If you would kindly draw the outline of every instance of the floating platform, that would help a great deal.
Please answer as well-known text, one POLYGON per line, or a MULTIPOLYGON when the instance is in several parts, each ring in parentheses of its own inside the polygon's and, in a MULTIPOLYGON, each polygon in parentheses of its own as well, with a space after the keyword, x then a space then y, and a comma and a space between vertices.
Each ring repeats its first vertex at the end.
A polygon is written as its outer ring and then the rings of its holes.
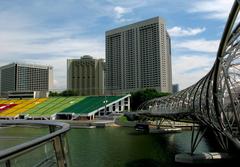
POLYGON ((135 126, 135 130, 137 131, 141 131, 145 132, 149 131, 149 125, 144 123, 137 123, 135 126))
POLYGON ((71 125, 72 128, 87 129, 92 129, 97 127, 95 126, 91 126, 77 125, 71 125))
POLYGON ((160 129, 154 128, 150 128, 149 131, 149 133, 158 133, 162 134, 169 133, 175 133, 183 131, 182 130, 182 128, 158 128, 160 129))
POLYGON ((231 159, 231 157, 228 153, 210 152, 206 153, 205 152, 201 153, 191 154, 190 153, 180 154, 175 155, 175 162, 189 164, 206 164, 210 163, 219 162, 226 160, 231 159))

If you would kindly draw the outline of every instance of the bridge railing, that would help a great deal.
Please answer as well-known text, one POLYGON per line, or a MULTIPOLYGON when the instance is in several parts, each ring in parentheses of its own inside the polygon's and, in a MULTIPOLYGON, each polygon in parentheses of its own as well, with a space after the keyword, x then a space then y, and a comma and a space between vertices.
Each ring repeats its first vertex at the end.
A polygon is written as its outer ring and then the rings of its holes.
POLYGON ((70 129, 70 125, 65 123, 49 121, 14 120, 15 121, 5 120, 0 120, 0 127, 17 126, 42 126, 48 128, 49 133, 43 136, 35 138, 31 140, 0 151, 0 167, 9 167, 22 166, 26 167, 30 166, 39 167, 46 167, 51 166, 62 167, 66 167, 70 166, 69 152, 66 134, 70 129))

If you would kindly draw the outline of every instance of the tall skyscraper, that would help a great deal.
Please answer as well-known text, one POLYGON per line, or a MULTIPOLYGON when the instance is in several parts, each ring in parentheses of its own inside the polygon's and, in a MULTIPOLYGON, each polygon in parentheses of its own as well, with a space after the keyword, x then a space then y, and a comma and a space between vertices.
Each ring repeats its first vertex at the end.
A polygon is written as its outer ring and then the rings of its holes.
POLYGON ((53 79, 53 68, 50 66, 37 65, 33 64, 12 63, 1 67, 0 68, 0 91, 2 95, 6 94, 9 92, 20 92, 39 91, 44 91, 46 92, 52 89, 53 79))
POLYGON ((113 94, 120 94, 135 91, 146 88, 154 88, 159 91, 164 92, 172 92, 172 81, 171 58, 171 42, 170 37, 167 32, 164 20, 159 17, 156 17, 125 26, 111 30, 106 32, 106 88, 108 93, 113 94))
POLYGON ((178 92, 179 92, 179 84, 173 84, 172 89, 172 93, 174 94, 178 92))
POLYGON ((80 95, 103 95, 104 93, 104 60, 102 59, 94 59, 90 56, 89 55, 85 55, 79 59, 68 59, 67 62, 67 88, 74 91, 80 95))

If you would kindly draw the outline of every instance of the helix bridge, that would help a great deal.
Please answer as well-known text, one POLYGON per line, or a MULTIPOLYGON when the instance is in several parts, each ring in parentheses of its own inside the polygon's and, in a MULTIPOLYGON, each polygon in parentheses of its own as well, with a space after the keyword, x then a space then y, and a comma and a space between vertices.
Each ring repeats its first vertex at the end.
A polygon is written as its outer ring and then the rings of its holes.
MULTIPOLYGON (((236 0, 233 5, 230 13, 220 42, 215 61, 210 71, 201 79, 193 85, 175 94, 151 100, 144 103, 140 106, 137 115, 142 115, 150 117, 161 117, 173 120, 186 120, 197 123, 202 127, 210 129, 215 134, 217 139, 223 150, 230 151, 232 146, 236 149, 240 150, 240 79, 240 25, 240 18, 239 14, 240 6, 240 0, 236 0)), ((197 138, 201 138, 199 134, 197 134, 196 140, 192 146, 191 152, 195 151, 197 144, 197 138)))

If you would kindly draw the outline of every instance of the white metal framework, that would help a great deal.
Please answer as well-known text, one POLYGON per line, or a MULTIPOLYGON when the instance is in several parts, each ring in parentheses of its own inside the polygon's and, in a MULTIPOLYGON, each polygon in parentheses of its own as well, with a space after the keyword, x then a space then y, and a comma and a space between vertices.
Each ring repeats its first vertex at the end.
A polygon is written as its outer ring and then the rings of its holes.
POLYGON ((240 48, 240 27, 239 18, 240 0, 236 0, 234 3, 227 22, 225 28, 219 47, 214 65, 207 75, 206 75, 195 84, 175 94, 161 98, 151 100, 141 105, 140 110, 146 110, 153 115, 161 115, 175 120, 186 119, 197 122, 205 127, 211 128, 217 136, 217 138, 223 149, 227 151, 229 150, 229 141, 234 144, 235 148, 240 149, 240 134, 239 136, 240 128, 240 48))

